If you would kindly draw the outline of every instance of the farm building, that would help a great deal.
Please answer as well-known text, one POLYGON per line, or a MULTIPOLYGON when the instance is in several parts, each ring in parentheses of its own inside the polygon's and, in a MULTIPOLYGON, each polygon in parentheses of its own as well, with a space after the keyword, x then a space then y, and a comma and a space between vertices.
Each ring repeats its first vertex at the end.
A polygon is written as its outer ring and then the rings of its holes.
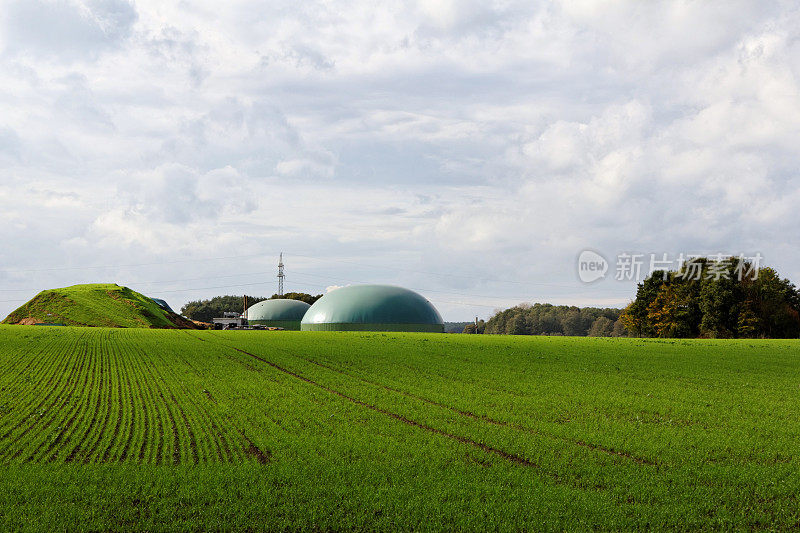
POLYGON ((419 332, 443 332, 443 319, 432 304, 422 296, 410 290, 394 286, 380 285, 356 285, 337 289, 323 296, 308 309, 302 321, 301 329, 305 331, 396 331, 419 332))
POLYGON ((309 304, 301 301, 289 299, 272 299, 259 302, 248 308, 246 313, 247 323, 253 325, 263 325, 271 327, 279 327, 292 330, 299 330, 301 321, 306 311, 310 308, 309 304))

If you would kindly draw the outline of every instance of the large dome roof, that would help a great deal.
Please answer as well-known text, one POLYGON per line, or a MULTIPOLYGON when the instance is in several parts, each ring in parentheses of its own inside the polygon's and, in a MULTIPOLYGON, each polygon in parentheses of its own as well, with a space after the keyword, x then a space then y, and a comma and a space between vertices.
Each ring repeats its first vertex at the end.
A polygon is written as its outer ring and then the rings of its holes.
POLYGON ((416 292, 399 287, 384 285, 355 285, 337 289, 323 296, 308 309, 302 321, 301 330, 355 330, 443 332, 443 321, 439 313, 430 302, 416 292))
POLYGON ((259 324, 290 329, 299 329, 300 322, 306 311, 310 308, 309 304, 301 301, 289 299, 272 299, 259 302, 248 308, 247 313, 247 319, 249 324, 259 324))

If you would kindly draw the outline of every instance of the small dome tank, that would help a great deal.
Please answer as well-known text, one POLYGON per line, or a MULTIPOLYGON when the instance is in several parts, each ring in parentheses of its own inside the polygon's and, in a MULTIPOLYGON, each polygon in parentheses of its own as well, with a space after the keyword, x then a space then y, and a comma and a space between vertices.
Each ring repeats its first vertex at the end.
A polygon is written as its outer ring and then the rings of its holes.
POLYGON ((303 301, 288 299, 271 299, 259 302, 255 304, 247 309, 246 317, 249 324, 253 324, 264 325, 270 327, 280 327, 289 330, 299 330, 301 321, 305 313, 311 306, 303 301))

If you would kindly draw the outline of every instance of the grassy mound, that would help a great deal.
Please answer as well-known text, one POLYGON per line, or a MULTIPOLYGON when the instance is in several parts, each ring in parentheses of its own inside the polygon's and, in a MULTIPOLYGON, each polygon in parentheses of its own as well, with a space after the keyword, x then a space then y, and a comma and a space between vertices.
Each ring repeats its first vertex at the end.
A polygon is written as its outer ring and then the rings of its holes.
POLYGON ((10 314, 2 323, 7 324, 58 323, 75 326, 95 326, 141 328, 184 328, 197 329, 196 324, 176 314, 163 309, 151 299, 129 288, 113 284, 85 284, 42 291, 34 298, 10 314))

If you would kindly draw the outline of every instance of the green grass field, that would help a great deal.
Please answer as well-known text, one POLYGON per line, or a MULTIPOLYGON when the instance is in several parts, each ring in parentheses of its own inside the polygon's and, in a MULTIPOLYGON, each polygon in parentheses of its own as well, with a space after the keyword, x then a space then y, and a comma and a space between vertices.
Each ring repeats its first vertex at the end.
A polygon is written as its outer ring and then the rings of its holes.
POLYGON ((0 529, 244 529, 267 530, 414 529, 418 530, 796 528, 800 525, 800 341, 696 341, 416 334, 165 330, 0 326, 0 529))

